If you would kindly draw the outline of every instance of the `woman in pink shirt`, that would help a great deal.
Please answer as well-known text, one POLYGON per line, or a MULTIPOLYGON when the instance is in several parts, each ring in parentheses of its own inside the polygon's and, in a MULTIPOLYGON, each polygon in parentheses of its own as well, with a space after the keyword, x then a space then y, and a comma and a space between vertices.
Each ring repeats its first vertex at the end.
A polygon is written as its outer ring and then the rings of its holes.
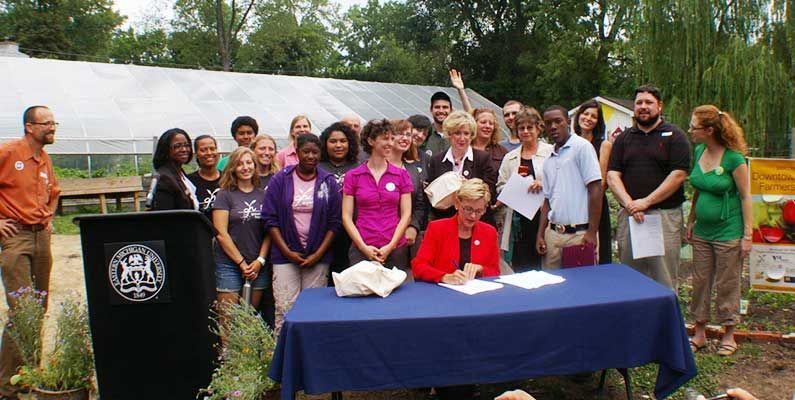
POLYGON ((291 122, 289 135, 290 143, 287 147, 279 151, 276 156, 278 164, 282 169, 288 166, 298 164, 299 160, 297 153, 296 154, 295 141, 297 136, 303 133, 311 133, 312 126, 310 120, 305 115, 297 115, 291 122))
POLYGON ((389 163, 386 159, 393 146, 393 130, 389 120, 371 120, 363 129, 361 135, 361 145, 370 156, 368 161, 346 173, 343 186, 342 222, 353 243, 349 252, 351 266, 363 260, 369 260, 381 263, 388 267, 395 266, 407 272, 407 281, 413 281, 404 234, 411 220, 411 194, 413 190, 412 182, 408 172, 389 163), (354 208, 357 215, 354 221, 354 208))

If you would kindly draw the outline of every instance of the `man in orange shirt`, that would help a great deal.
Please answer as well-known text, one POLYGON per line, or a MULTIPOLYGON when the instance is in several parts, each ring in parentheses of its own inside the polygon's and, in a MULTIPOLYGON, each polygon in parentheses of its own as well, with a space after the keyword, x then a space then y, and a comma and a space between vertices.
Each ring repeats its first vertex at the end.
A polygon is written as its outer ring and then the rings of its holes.
MULTIPOLYGON (((25 135, 20 139, 0 145, 0 249, 0 267, 8 305, 10 309, 14 308, 17 300, 13 293, 22 288, 31 287, 39 291, 48 291, 52 261, 50 239, 53 215, 60 190, 54 174, 51 160, 43 147, 54 142, 57 124, 50 109, 44 106, 34 106, 25 110, 23 117, 25 135)), ((4 329, 0 351, 0 399, 14 397, 19 388, 10 385, 9 378, 16 373, 22 361, 9 335, 4 329)))

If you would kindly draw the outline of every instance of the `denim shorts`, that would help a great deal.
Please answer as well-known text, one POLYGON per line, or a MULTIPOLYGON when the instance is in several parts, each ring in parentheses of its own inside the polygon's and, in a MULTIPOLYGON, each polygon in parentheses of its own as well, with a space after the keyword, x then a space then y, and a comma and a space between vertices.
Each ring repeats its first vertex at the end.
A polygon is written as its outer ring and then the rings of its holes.
MULTIPOLYGON (((236 265, 217 262, 215 271, 216 281, 216 291, 223 292, 237 293, 241 291, 245 280, 242 275, 241 269, 236 265)), ((269 262, 260 270, 256 279, 251 284, 253 290, 263 290, 271 285, 271 266, 269 262)))

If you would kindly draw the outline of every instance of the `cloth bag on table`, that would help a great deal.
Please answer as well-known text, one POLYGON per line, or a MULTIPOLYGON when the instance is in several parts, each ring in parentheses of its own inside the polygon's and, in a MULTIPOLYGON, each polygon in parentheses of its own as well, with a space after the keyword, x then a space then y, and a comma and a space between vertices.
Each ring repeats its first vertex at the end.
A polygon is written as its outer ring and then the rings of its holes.
POLYGON ((362 261, 338 273, 333 271, 332 276, 335 286, 336 293, 340 297, 360 297, 375 294, 381 297, 386 297, 396 288, 401 285, 406 278, 407 273, 395 267, 390 270, 377 263, 369 261, 362 261))
POLYGON ((461 188, 461 178, 456 172, 450 171, 439 176, 424 189, 425 193, 432 207, 442 210, 448 209, 454 205, 455 197, 455 193, 461 188))

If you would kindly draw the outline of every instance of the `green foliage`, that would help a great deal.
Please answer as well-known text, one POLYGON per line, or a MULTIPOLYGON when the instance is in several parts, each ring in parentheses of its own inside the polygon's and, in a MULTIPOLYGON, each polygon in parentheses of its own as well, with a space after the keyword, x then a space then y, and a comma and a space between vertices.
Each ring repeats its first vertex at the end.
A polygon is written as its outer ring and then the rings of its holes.
POLYGON ((275 345, 274 333, 266 326, 253 307, 248 304, 223 302, 216 304, 218 311, 213 310, 212 323, 210 327, 211 332, 219 336, 221 343, 219 360, 221 365, 214 371, 210 386, 202 391, 209 393, 209 400, 221 400, 231 398, 243 400, 257 400, 268 390, 274 387, 274 382, 267 377, 275 345))
MULTIPOLYGON (((18 374, 11 378, 12 384, 49 390, 67 390, 81 388, 91 388, 94 371, 94 360, 88 322, 88 315, 85 306, 72 298, 67 298, 61 305, 61 309, 56 322, 56 333, 53 351, 42 360, 27 360, 20 370, 18 374)), ((13 332, 19 327, 16 323, 8 327, 13 336, 26 335, 41 338, 42 325, 40 320, 35 331, 13 332)), ((27 308, 24 312, 31 315, 45 312, 43 304, 37 301, 26 303, 27 308)), ((41 343, 40 339, 37 344, 39 355, 41 352, 41 343)), ((32 293, 32 289, 27 292, 32 293)))
MULTIPOLYGON (((670 398, 675 400, 686 399, 684 393, 685 389, 689 387, 694 389, 700 393, 710 394, 719 392, 718 381, 718 377, 735 363, 735 358, 731 357, 723 357, 713 353, 696 353, 694 356, 698 371, 698 375, 677 390, 670 398)), ((631 372, 633 391, 648 395, 653 396, 659 365, 651 363, 644 366, 632 369, 631 372)), ((740 347, 738 351, 740 353, 751 351, 752 345, 748 344, 740 347)))
POLYGON ((137 34, 131 26, 126 31, 120 30, 115 33, 110 46, 109 55, 110 59, 116 63, 129 63, 141 65, 150 65, 154 64, 167 63, 171 61, 170 55, 168 51, 168 36, 164 30, 160 29, 152 30, 137 34))
POLYGON ((41 358, 42 340, 41 333, 45 310, 44 304, 47 295, 47 291, 38 291, 30 287, 26 287, 10 293, 10 297, 14 299, 16 306, 9 313, 6 328, 9 335, 19 350, 24 365, 39 365, 41 358))
POLYGON ((70 215, 56 215, 53 219, 53 233, 61 235, 66 234, 68 235, 79 234, 79 227, 72 222, 72 220, 76 215, 68 214, 70 215))
POLYGON ((254 21, 252 31, 247 37, 246 43, 240 47, 236 69, 242 71, 249 70, 306 75, 315 75, 328 69, 335 58, 333 45, 334 35, 328 28, 336 18, 336 9, 326 0, 275 0, 264 2, 259 2, 254 11, 254 21))
POLYGON ((0 37, 11 36, 30 54, 46 58, 83 59, 78 55, 101 56, 106 53, 114 29, 122 23, 124 18, 112 10, 113 1, 109 0, 5 0, 0 8, 0 37))

